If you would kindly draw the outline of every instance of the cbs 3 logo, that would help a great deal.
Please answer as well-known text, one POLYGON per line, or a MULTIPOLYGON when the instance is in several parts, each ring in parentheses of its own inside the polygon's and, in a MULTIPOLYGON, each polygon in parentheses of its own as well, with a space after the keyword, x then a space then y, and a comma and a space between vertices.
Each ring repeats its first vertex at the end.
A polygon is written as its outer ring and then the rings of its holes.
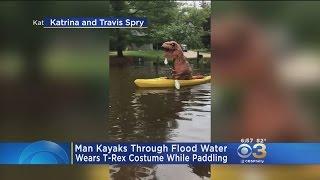
POLYGON ((243 158, 247 158, 251 156, 251 155, 255 158, 260 159, 265 158, 267 154, 266 147, 266 145, 261 143, 257 143, 259 144, 254 144, 252 147, 248 144, 242 144, 237 148, 237 152, 239 156, 239 157, 243 158))

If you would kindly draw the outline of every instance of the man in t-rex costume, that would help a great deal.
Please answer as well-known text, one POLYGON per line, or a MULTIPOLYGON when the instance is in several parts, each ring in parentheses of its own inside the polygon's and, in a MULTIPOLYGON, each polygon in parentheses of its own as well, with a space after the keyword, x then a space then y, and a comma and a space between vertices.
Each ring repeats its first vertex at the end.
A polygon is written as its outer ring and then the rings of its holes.
POLYGON ((181 47, 177 42, 173 41, 167 41, 162 44, 162 48, 163 47, 165 52, 164 57, 167 58, 172 59, 173 61, 172 75, 173 79, 186 80, 192 79, 195 78, 202 78, 203 76, 200 77, 200 76, 193 77, 192 74, 192 69, 189 63, 186 58, 185 56, 184 58, 183 52, 181 47))

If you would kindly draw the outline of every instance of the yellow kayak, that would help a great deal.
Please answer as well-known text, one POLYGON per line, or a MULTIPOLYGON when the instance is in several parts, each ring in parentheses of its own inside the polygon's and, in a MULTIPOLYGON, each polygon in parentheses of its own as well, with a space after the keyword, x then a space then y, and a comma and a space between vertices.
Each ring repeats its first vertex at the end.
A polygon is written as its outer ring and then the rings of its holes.
MULTIPOLYGON (((137 79, 133 82, 137 85, 136 86, 143 88, 166 88, 175 87, 175 83, 173 79, 167 79, 167 77, 159 77, 161 78, 147 79, 137 79)), ((190 86, 202 84, 210 82, 211 78, 211 76, 205 76, 204 78, 200 79, 182 80, 178 80, 179 82, 181 87, 184 86, 190 86)))

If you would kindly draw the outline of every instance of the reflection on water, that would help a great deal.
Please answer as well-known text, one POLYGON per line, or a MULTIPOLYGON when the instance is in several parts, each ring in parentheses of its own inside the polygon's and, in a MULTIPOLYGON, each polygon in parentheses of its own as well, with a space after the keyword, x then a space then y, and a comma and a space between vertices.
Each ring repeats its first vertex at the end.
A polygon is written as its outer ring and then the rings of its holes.
MULTIPOLYGON (((166 76, 168 73, 168 67, 164 66, 157 67, 148 61, 134 65, 122 66, 110 66, 109 112, 108 127, 108 137, 110 141, 163 142, 206 142, 210 141, 210 136, 211 120, 210 116, 211 102, 211 87, 209 83, 191 87, 184 87, 179 90, 173 89, 139 89, 135 87, 133 81, 138 78, 152 78, 160 76, 166 76)), ((113 179, 175 179, 179 178, 184 179, 202 179, 209 176, 209 168, 205 167, 196 167, 189 165, 151 165, 149 166, 141 165, 135 166, 113 166, 111 172, 113 179)), ((209 68, 201 71, 208 74, 209 68)))

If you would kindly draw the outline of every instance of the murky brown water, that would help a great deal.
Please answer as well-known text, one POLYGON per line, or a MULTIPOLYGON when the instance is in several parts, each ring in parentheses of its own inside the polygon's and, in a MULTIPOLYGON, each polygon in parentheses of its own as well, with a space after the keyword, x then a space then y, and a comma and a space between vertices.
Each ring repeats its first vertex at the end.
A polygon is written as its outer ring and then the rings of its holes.
MULTIPOLYGON (((209 142, 211 129, 211 87, 209 83, 190 87, 184 87, 179 90, 173 89, 140 89, 134 86, 133 81, 138 78, 152 78, 160 76, 164 76, 168 74, 168 67, 164 66, 157 67, 149 61, 145 62, 142 62, 120 67, 115 65, 110 67, 109 100, 108 138, 112 141, 118 141, 125 142, 129 141, 144 142, 209 142)), ((113 179, 163 179, 167 180, 172 179, 207 179, 209 175, 209 167, 195 167, 191 165, 152 165, 148 166, 143 165, 139 166, 112 166, 111 171, 113 179)), ((204 73, 209 73, 209 68, 203 67, 201 69, 193 68, 204 73)))

